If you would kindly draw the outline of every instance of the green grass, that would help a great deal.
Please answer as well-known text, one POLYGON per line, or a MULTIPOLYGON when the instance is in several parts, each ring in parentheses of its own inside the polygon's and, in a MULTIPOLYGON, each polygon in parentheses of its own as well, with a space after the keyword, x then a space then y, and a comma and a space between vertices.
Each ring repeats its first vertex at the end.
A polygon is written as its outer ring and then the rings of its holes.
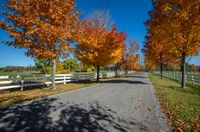
POLYGON ((1 76, 10 76, 23 75, 28 75, 39 74, 43 74, 36 71, 29 71, 15 72, 17 71, 9 72, 2 72, 1 70, 0 75, 1 76))
POLYGON ((180 84, 176 81, 166 78, 162 79, 161 80, 159 76, 153 75, 149 75, 151 81, 155 87, 157 97, 161 105, 162 109, 167 116, 168 120, 172 127, 174 131, 180 129, 187 132, 188 131, 200 131, 200 87, 198 86, 189 86, 185 89, 180 88, 180 84))
MULTIPOLYGON (((40 74, 38 75, 42 74, 44 74, 36 71, 27 71, 15 72, 17 71, 9 72, 4 72, 0 71, 0 76, 10 76, 23 75, 27 75, 40 74)), ((97 72, 95 71, 91 72, 71 72, 66 74, 93 74, 97 72)), ((100 71, 100 73, 104 73, 108 71, 100 71)))

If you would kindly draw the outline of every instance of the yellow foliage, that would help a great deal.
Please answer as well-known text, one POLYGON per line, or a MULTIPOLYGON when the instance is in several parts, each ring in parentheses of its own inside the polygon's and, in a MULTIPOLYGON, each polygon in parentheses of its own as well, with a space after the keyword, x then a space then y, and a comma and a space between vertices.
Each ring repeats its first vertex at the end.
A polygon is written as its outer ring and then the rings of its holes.
POLYGON ((59 62, 56 64, 56 68, 57 72, 60 72, 64 70, 64 66, 63 63, 59 62))

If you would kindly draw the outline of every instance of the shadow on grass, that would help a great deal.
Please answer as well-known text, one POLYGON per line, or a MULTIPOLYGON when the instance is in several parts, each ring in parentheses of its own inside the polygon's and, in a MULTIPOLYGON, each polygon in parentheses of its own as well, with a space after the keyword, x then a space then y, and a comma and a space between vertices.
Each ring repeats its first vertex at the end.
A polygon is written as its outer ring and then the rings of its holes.
POLYGON ((193 88, 192 87, 188 88, 188 87, 184 89, 178 86, 169 86, 169 88, 170 88, 177 91, 186 93, 194 95, 199 95, 200 97, 200 90, 193 88))
MULTIPOLYGON (((168 79, 169 80, 177 83, 178 84, 179 82, 180 85, 179 86, 177 85, 178 86, 171 85, 167 86, 170 88, 177 91, 186 93, 196 95, 200 95, 200 86, 198 85, 191 84, 187 84, 187 88, 183 89, 182 87, 181 89, 181 86, 180 81, 170 78, 166 77, 164 77, 164 79, 168 79)), ((160 86, 165 87, 164 85, 160 84, 160 86)), ((157 75, 156 77, 158 77, 157 75)))
MULTIPOLYGON (((200 86, 198 85, 192 84, 188 83, 190 84, 187 84, 187 88, 183 89, 184 88, 181 88, 181 84, 180 85, 180 86, 171 86, 169 87, 177 91, 181 91, 182 92, 191 94, 196 95, 200 95, 200 86)), ((166 77, 168 79, 175 82, 180 83, 181 83, 180 81, 166 77)))
POLYGON ((20 103, 24 101, 28 101, 29 100, 24 98, 26 97, 23 95, 17 95, 11 98, 8 97, 0 98, 0 109, 3 108, 4 108, 12 104, 16 103, 20 103))
POLYGON ((150 129, 144 125, 133 119, 128 121, 126 121, 116 116, 116 112, 111 110, 106 107, 102 106, 97 102, 88 105, 86 108, 84 104, 72 104, 59 102, 56 98, 44 98, 38 101, 34 101, 28 104, 20 105, 13 106, 8 108, 0 109, 0 132, 5 132, 3 131, 10 132, 12 131, 19 132, 64 132, 62 131, 72 132, 77 131, 75 132, 89 131, 93 132, 97 131, 101 131, 108 132, 107 128, 111 128, 114 131, 132 131, 133 126, 141 131, 149 131, 150 129))

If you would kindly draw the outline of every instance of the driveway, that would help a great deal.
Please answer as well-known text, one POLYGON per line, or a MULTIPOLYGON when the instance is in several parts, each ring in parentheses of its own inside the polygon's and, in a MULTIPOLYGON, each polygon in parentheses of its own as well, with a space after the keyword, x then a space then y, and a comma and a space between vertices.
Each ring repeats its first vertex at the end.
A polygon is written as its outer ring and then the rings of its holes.
POLYGON ((0 109, 0 131, 17 132, 79 132, 88 132, 86 131, 94 132, 98 131, 109 132, 124 132, 128 131, 133 132, 165 132, 170 131, 168 126, 159 108, 158 102, 155 97, 154 90, 146 74, 137 74, 139 75, 130 76, 110 81, 105 81, 94 86, 89 87, 64 93, 47 97, 16 105, 4 109, 0 109))

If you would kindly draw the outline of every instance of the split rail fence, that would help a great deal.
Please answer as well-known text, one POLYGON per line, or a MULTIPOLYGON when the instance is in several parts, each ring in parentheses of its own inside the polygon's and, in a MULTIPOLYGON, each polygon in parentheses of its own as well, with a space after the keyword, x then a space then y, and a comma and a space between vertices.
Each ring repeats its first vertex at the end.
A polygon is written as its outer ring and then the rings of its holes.
MULTIPOLYGON (((51 75, 19 75, 15 76, 0 76, 0 90, 13 89, 20 88, 22 92, 25 88, 36 86, 49 86, 51 83, 51 75)), ((95 79, 96 78, 96 74, 92 73, 76 73, 74 74, 56 74, 55 77, 55 83, 57 84, 61 83, 65 84, 69 82, 74 82, 87 81, 91 81, 95 79)), ((125 75, 125 72, 123 71, 118 71, 117 73, 115 72, 106 72, 100 73, 100 78, 109 78, 117 76, 125 75)), ((131 74, 135 72, 136 71, 128 71, 128 74, 131 74)))
MULTIPOLYGON (((186 75, 185 80, 186 78, 186 83, 191 84, 196 84, 200 85, 200 73, 196 72, 188 72, 186 75)), ((182 77, 181 72, 169 71, 163 71, 163 76, 166 77, 180 81, 181 81, 182 77)), ((160 75, 160 71, 153 71, 154 74, 160 75)))

